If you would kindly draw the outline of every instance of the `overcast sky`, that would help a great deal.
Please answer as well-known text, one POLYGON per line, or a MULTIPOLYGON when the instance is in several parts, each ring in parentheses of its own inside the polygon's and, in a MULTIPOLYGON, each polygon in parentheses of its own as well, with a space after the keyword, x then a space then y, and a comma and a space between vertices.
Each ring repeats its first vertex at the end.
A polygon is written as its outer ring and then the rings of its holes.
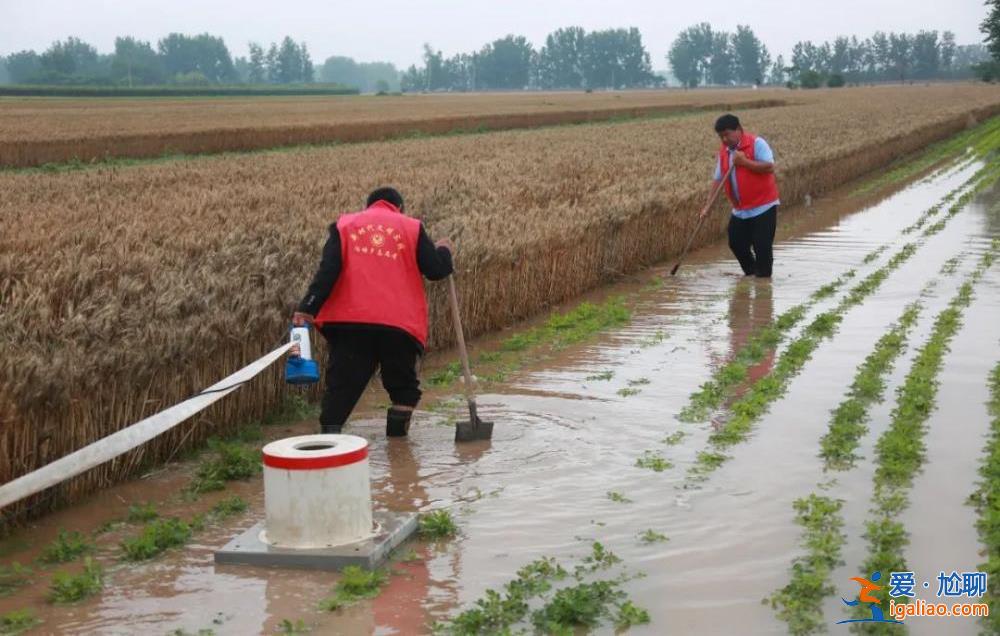
POLYGON ((733 30, 737 24, 749 24, 774 54, 787 54, 798 40, 823 41, 841 34, 866 36, 877 30, 914 32, 921 29, 954 30, 959 45, 982 41, 978 26, 986 11, 982 0, 767 0, 619 0, 609 1, 581 0, 253 0, 0 0, 0 55, 24 49, 43 50, 54 40, 74 35, 94 44, 101 52, 112 52, 115 35, 129 34, 152 42, 174 30, 191 34, 205 32, 222 36, 235 56, 245 55, 249 40, 266 45, 287 35, 307 43, 317 65, 330 55, 346 55, 361 61, 391 61, 402 68, 418 61, 425 41, 449 55, 476 50, 489 41, 513 33, 526 36, 537 48, 548 33, 563 26, 581 26, 588 30, 638 26, 656 69, 666 68, 665 54, 679 30, 705 20, 717 28, 733 30))

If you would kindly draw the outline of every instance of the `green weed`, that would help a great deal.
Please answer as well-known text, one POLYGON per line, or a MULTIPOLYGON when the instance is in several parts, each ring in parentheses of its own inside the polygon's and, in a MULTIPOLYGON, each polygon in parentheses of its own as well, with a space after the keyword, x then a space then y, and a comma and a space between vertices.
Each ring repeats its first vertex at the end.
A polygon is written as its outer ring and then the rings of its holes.
POLYGON ((58 572, 53 576, 48 597, 49 602, 56 604, 66 604, 76 602, 100 592, 104 584, 104 574, 102 568, 87 556, 83 572, 75 575, 64 572, 58 572))
POLYGON ((327 611, 334 611, 363 599, 368 599, 377 597, 387 579, 385 572, 377 570, 369 571, 356 566, 346 566, 341 573, 341 577, 336 585, 332 594, 320 603, 320 608, 327 611))
POLYGON ((139 536, 122 541, 120 545, 123 551, 123 558, 130 561, 138 561, 151 559, 170 548, 183 545, 191 538, 193 531, 191 525, 177 518, 157 519, 145 526, 139 536))
POLYGON ((68 532, 60 528, 57 538, 44 549, 39 559, 43 563, 52 564, 72 561, 81 555, 94 551, 95 545, 81 533, 76 531, 68 532))
POLYGON ((422 537, 432 539, 439 539, 454 536, 457 532, 458 528, 450 512, 446 509, 440 509, 421 515, 419 521, 419 531, 422 537))

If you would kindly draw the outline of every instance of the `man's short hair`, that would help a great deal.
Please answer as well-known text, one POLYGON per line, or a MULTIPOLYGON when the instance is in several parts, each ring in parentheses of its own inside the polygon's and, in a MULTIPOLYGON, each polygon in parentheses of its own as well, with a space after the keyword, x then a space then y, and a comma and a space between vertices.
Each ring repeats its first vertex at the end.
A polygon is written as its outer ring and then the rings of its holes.
POLYGON ((393 205, 400 210, 403 210, 404 204, 403 197, 396 189, 389 187, 384 187, 372 191, 367 198, 366 207, 369 207, 379 201, 385 201, 393 205))
POLYGON ((732 114, 726 114, 719 117, 716 121, 714 126, 716 133, 721 133, 728 130, 737 130, 741 125, 738 117, 732 114))

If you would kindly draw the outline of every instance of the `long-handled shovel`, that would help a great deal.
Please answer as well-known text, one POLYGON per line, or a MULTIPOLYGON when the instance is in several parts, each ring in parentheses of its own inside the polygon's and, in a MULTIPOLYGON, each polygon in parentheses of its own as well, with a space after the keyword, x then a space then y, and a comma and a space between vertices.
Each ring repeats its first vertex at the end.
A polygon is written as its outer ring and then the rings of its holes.
POLYGON ((470 420, 458 422, 455 435, 455 442, 461 442, 492 439, 493 423, 481 420, 478 416, 473 384, 461 320, 454 277, 454 275, 448 276, 451 309, 464 376, 464 385, 469 411, 470 420))
POLYGON ((730 165, 726 173, 715 187, 708 201, 700 214, 699 222, 689 239, 677 262, 672 269, 670 273, 671 276, 675 276, 703 223, 708 214, 708 210, 713 206, 719 194, 725 183, 730 177, 734 164, 730 161, 730 165))

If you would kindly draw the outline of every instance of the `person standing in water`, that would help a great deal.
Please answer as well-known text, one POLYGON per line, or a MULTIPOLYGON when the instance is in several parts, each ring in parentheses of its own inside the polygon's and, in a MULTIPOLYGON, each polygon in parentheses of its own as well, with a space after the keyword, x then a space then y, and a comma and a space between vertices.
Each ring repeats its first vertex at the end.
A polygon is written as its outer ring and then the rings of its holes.
POLYGON ((765 140, 744 130, 735 114, 725 114, 717 119, 714 128, 721 141, 713 181, 713 191, 724 175, 730 174, 723 187, 733 207, 728 228, 729 245, 745 275, 768 279, 772 275, 773 251, 777 212, 780 201, 774 172, 775 168, 773 152, 765 140), (734 169, 729 172, 730 164, 734 169))

